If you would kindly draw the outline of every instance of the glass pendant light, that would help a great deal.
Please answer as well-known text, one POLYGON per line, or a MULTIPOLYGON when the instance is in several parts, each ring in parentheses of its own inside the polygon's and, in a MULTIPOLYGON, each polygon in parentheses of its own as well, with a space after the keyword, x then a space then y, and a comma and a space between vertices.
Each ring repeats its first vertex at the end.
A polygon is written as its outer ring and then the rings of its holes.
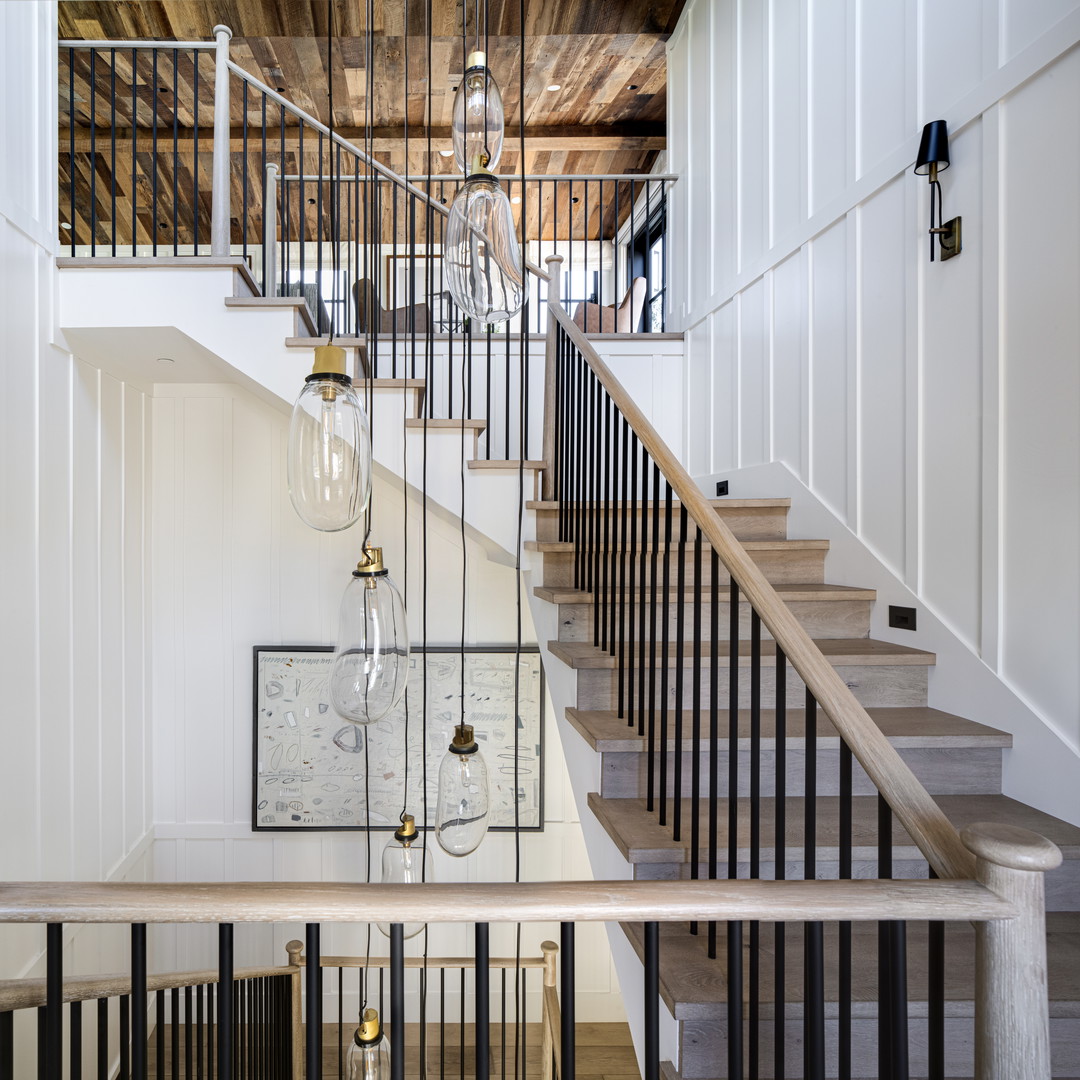
POLYGON ((456 91, 452 113, 452 143, 457 166, 464 172, 479 158, 488 169, 495 169, 501 155, 505 128, 503 104, 499 88, 486 65, 486 54, 480 50, 469 55, 464 76, 456 91))
POLYGON ((452 742, 440 765, 435 829, 439 845, 450 855, 461 857, 475 851, 486 835, 489 820, 490 798, 487 766, 475 740, 473 727, 463 723, 456 726, 452 742))
MULTIPOLYGON (((382 857, 381 880, 383 884, 418 884, 424 881, 429 882, 433 880, 431 857, 424 840, 417 831, 413 815, 405 813, 401 818, 401 824, 385 846, 382 857)), ((422 930, 424 922, 409 922, 404 924, 404 938, 411 938, 422 930)), ((379 929, 388 936, 390 929, 388 923, 378 923, 379 929)))
POLYGON ((289 492, 293 506, 304 523, 319 531, 336 532, 355 524, 367 505, 370 496, 371 462, 368 419, 345 369, 345 351, 336 345, 316 346, 314 367, 295 403, 290 427, 287 466, 289 492))
POLYGON ((371 724, 385 717, 400 701, 406 687, 410 656, 410 645, 404 604, 400 593, 383 565, 381 549, 365 544, 362 555, 342 598, 339 621, 339 639, 329 675, 330 694, 333 705, 341 717, 355 724, 371 724))
POLYGON ((445 234, 445 268, 447 285, 455 303, 470 317, 482 323, 504 322, 519 312, 525 299, 522 259, 511 206, 497 179, 477 162, 476 167, 456 193, 450 211, 445 234))
POLYGON ((382 1033, 378 1012, 371 1007, 364 1011, 361 1023, 355 1033, 346 1055, 346 1080, 390 1080, 390 1060, 388 1042, 382 1033))

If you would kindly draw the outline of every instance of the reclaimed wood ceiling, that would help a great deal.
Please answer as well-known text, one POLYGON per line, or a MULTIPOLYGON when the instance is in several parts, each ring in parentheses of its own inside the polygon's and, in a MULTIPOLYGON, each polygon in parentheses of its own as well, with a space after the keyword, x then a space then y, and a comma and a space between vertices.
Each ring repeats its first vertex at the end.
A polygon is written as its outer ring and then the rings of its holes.
MULTIPOLYGON (((665 143, 666 43, 685 0, 525 0, 525 169, 530 175, 648 173, 665 143)), ((178 178, 177 221, 197 214, 208 239, 213 78, 213 53, 200 56, 197 81, 192 53, 178 54, 175 74, 169 54, 161 55, 156 76, 148 54, 97 52, 92 94, 89 53, 76 50, 73 81, 69 84, 67 50, 61 50, 60 91, 61 216, 70 197, 71 147, 74 134, 75 231, 84 243, 90 232, 90 187, 118 195, 118 231, 128 243, 134 226, 139 244, 170 229, 172 177, 178 178), (148 153, 156 130, 159 152, 177 150, 149 166, 148 153), (117 131, 115 167, 111 129, 117 131)), ((448 148, 452 97, 463 70, 462 5, 454 0, 431 0, 431 58, 428 62, 427 0, 334 0, 333 78, 335 127, 360 145, 368 137, 376 158, 399 172, 445 174, 456 172, 453 160, 438 153, 448 148), (373 10, 374 39, 369 73, 366 15, 373 10), (365 129, 369 81, 372 87, 373 128, 365 129), (425 153, 430 99, 432 154, 425 153)), ((325 123, 329 120, 326 39, 329 4, 326 0, 60 0, 59 37, 87 40, 209 40, 215 24, 224 23, 234 31, 229 56, 246 70, 325 123)), ((490 66, 503 91, 508 137, 497 172, 520 173, 521 50, 518 0, 489 0, 486 40, 490 66)), ((261 98, 244 101, 234 86, 232 98, 233 150, 242 157, 245 120, 249 139, 259 144, 263 122, 261 98)), ((278 108, 271 104, 266 115, 269 142, 280 147, 287 169, 300 169, 296 121, 287 114, 283 133, 278 108)), ((305 172, 319 172, 319 160, 309 132, 303 162, 305 172)), ((262 212, 252 204, 248 232, 256 236, 262 212)), ((242 199, 243 180, 234 167, 234 209, 242 199)), ((475 5, 467 0, 472 40, 475 5)), ((98 224, 112 212, 97 211, 98 224)), ((248 185, 257 202, 258 183, 248 185)))

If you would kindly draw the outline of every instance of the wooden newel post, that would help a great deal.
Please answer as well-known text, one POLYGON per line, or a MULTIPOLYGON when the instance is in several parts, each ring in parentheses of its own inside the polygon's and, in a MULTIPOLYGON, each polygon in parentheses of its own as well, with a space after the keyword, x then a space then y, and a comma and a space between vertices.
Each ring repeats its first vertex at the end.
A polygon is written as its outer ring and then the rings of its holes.
MULTIPOLYGON (((548 500, 554 499, 555 412, 556 322, 549 316, 547 323, 545 366, 543 431, 543 458, 545 466, 542 476, 541 499, 548 500)), ((561 296, 562 256, 552 255, 544 260, 550 279, 548 286, 548 306, 559 306, 561 296)))
POLYGON ((557 990, 557 957, 559 946, 554 942, 547 940, 540 944, 545 963, 543 980, 541 1074, 542 1080, 552 1080, 556 1052, 561 1043, 561 1027, 556 1027, 556 1022, 559 1018, 557 990))
POLYGON ((226 256, 230 254, 231 238, 231 157, 230 74, 228 65, 231 30, 225 25, 216 25, 213 31, 216 41, 216 60, 214 94, 214 113, 211 222, 211 256, 226 256))
POLYGON ((286 944, 289 965, 295 969, 291 975, 291 997, 292 1057, 291 1080, 302 1080, 304 1071, 303 1059, 304 1049, 304 1033, 302 1009, 303 960, 304 941, 293 939, 286 944))
POLYGON ((976 856, 976 876, 979 882, 1017 908, 1016 918, 976 923, 975 1075, 980 1080, 1051 1080, 1049 1038, 1044 873, 1059 866, 1063 858, 1057 845, 1034 833, 1006 824, 976 823, 961 832, 962 843, 976 856))

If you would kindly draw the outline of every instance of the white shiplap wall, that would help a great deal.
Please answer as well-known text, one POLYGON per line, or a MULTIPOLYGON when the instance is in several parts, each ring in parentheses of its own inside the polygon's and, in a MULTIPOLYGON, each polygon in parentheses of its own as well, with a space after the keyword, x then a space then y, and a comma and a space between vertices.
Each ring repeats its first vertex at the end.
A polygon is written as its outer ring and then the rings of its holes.
MULTIPOLYGON (((6 690, 0 728, 5 813, 0 832, 0 879, 139 879, 148 870, 151 833, 149 705, 149 409, 145 395, 70 355, 55 330, 55 7, 49 4, 13 2, 0 5, 2 111, 0 130, 6 165, 0 169, 0 360, 4 384, 0 407, 0 655, 4 656, 6 690)), ((69 972, 111 971, 123 967, 125 935, 110 927, 69 932, 64 965, 69 972)), ((44 929, 0 926, 4 978, 41 972, 44 929)))
MULTIPOLYGON (((342 534, 318 534, 301 523, 291 507, 284 478, 288 417, 241 388, 224 385, 159 385, 153 401, 154 732, 155 880, 364 880, 365 844, 360 834, 252 834, 250 825, 252 645, 334 643, 341 593, 358 558, 359 527, 342 534)), ((523 880, 590 879, 590 868, 553 718, 547 717, 545 831, 523 836, 523 880)), ((469 540, 466 633, 469 643, 513 643, 516 635, 514 570, 492 562, 469 540)), ((413 641, 420 639, 420 507, 410 500, 407 573, 403 562, 405 505, 398 485, 376 479, 374 535, 398 584, 406 589, 413 641)), ((431 514, 428 520, 429 578, 428 641, 453 645, 460 635, 461 540, 456 527, 431 514)), ((579 929, 579 1011, 590 1020, 614 1020, 624 1015, 602 925, 579 929)), ((455 861, 436 849, 437 881, 513 881, 513 837, 492 833, 474 856, 455 861)), ((158 967, 188 969, 214 964, 213 934, 187 929, 156 935, 158 967)), ((286 941, 304 935, 302 926, 237 927, 238 963, 284 962, 286 941)), ((323 948, 327 953, 363 955, 364 931, 358 927, 324 927, 323 948)), ((472 929, 443 927, 431 936, 429 955, 469 955, 472 929)), ((523 950, 539 956, 539 941, 559 934, 557 924, 524 928, 523 950)), ((510 928, 492 927, 492 954, 514 955, 510 928)), ((434 435, 431 453, 461 453, 456 434, 434 435)), ((378 832, 373 847, 373 880, 387 835, 378 832)), ((534 634, 527 606, 522 605, 526 640, 534 634)), ((385 953, 385 939, 375 933, 373 948, 385 953)), ((384 422, 391 403, 384 399, 377 404, 384 422)))
MULTIPOLYGON (((1080 760, 1080 363, 1080 131, 1074 105, 1080 97, 1080 8, 1074 0, 896 0, 691 0, 670 43, 670 154, 679 181, 672 191, 674 322, 687 332, 686 420, 692 473, 703 475, 774 461, 782 462, 973 651, 1029 705, 1033 720, 1057 733, 1061 754, 1080 760), (928 263, 928 189, 911 171, 923 122, 945 117, 952 137, 952 167, 942 174, 945 216, 963 215, 964 252, 950 263, 928 263)), ((1037 760, 1012 777, 1026 793, 1037 792, 1037 760)))

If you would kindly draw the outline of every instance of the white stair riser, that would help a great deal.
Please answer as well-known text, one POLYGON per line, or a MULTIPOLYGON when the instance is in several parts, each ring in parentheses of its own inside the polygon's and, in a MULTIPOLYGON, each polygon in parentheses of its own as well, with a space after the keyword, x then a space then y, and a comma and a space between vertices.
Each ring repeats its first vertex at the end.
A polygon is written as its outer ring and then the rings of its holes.
MULTIPOLYGON (((721 509, 717 513, 739 540, 770 540, 787 538, 787 508, 745 508, 721 509)), ((628 540, 632 529, 638 544, 652 538, 654 525, 652 513, 639 511, 634 515, 628 510, 624 519, 622 514, 606 515, 600 519, 600 530, 607 528, 609 534, 615 529, 621 537, 624 526, 628 540)), ((558 511, 539 509, 536 513, 536 538, 540 540, 559 540, 560 523, 558 511)), ((672 518, 672 538, 677 540, 682 536, 680 516, 676 511, 672 518)), ((658 524, 660 540, 666 536, 664 519, 662 512, 658 524)), ((690 521, 686 536, 691 543, 695 536, 695 525, 690 521)))

